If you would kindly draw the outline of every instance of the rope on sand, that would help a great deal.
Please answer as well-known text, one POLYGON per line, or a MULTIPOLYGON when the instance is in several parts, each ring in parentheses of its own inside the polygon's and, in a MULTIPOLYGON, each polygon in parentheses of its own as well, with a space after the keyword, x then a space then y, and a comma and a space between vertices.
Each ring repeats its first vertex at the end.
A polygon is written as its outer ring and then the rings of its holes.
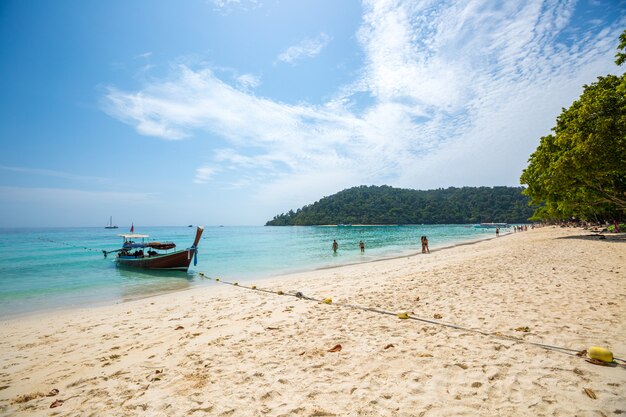
MULTIPOLYGON (((292 296, 301 299, 326 304, 333 304, 337 306, 342 307, 397 317, 401 319, 407 319, 421 322, 479 334, 484 336, 497 338, 525 344, 573 356, 584 358, 588 350, 579 350, 541 343, 524 340, 516 337, 504 335, 499 332, 490 332, 479 329, 471 328, 435 320, 423 318, 407 312, 397 313, 381 309, 344 303, 334 303, 331 298, 319 299, 312 297, 306 296, 301 292, 285 293, 280 290, 276 291, 260 288, 255 285, 248 286, 239 284, 238 282, 230 282, 208 276, 202 272, 197 273, 203 278, 215 281, 224 284, 255 291, 280 295, 292 296)), ((626 363, 626 360, 614 357, 613 360, 626 363)), ((588 360, 595 364, 599 364, 598 361, 588 360)), ((610 362, 605 364, 610 366, 610 362)), ((618 366, 624 367, 623 364, 618 366)))

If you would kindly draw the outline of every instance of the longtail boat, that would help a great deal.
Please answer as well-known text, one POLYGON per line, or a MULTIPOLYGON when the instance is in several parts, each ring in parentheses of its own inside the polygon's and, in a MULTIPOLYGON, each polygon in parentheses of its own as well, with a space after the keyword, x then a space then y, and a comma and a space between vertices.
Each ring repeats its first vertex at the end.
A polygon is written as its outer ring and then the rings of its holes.
POLYGON ((103 250, 105 258, 108 253, 117 252, 116 261, 119 265, 148 269, 169 270, 178 270, 187 271, 192 260, 197 264, 197 250, 200 238, 203 232, 203 227, 199 226, 197 229, 195 239, 192 245, 185 249, 172 252, 167 251, 177 248, 173 242, 169 242, 145 241, 150 235, 132 233, 128 234, 119 234, 123 239, 123 244, 121 249, 107 252, 103 250))

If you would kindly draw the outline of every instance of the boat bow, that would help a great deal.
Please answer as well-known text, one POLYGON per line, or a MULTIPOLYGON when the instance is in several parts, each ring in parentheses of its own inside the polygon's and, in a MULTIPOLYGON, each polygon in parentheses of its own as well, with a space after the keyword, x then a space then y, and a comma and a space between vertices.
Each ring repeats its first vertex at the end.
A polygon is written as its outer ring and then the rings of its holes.
POLYGON ((197 248, 201 237, 203 232, 203 226, 199 226, 197 227, 196 236, 193 244, 189 249, 189 255, 191 254, 190 252, 193 251, 193 256, 194 266, 198 265, 197 264, 197 248))

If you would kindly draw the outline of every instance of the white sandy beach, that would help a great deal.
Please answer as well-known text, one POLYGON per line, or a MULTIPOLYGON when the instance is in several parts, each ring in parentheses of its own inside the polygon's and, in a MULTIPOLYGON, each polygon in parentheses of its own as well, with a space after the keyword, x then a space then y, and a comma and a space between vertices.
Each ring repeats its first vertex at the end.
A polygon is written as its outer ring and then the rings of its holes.
POLYGON ((331 296, 333 305, 226 285, 196 289, 110 306, 41 314, 1 321, 0 351, 0 415, 118 416, 135 415, 165 416, 607 416, 626 415, 626 368, 595 366, 569 352, 547 350, 522 340, 580 350, 596 345, 611 349, 618 358, 626 359, 626 236, 609 236, 603 241, 580 229, 543 228, 416 256, 309 272, 253 283, 260 287, 322 299, 331 296), (415 316, 522 339, 517 341, 339 305, 349 304, 395 312, 412 312, 415 316), (585 387, 595 393, 595 400, 585 393, 585 387), (328 352, 339 343, 341 351, 328 352), (57 395, 45 396, 56 388, 57 395))

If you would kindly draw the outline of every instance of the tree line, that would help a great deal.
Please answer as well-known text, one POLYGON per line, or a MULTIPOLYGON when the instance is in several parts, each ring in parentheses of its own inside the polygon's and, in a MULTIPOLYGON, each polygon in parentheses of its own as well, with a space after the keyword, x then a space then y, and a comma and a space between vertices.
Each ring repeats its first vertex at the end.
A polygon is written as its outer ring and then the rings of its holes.
POLYGON ((296 210, 274 216, 266 225, 274 226, 344 224, 468 224, 486 222, 497 222, 520 223, 526 222, 533 213, 533 208, 529 206, 530 198, 522 194, 522 187, 469 187, 426 190, 401 189, 388 186, 368 186, 364 185, 347 189, 296 210))

